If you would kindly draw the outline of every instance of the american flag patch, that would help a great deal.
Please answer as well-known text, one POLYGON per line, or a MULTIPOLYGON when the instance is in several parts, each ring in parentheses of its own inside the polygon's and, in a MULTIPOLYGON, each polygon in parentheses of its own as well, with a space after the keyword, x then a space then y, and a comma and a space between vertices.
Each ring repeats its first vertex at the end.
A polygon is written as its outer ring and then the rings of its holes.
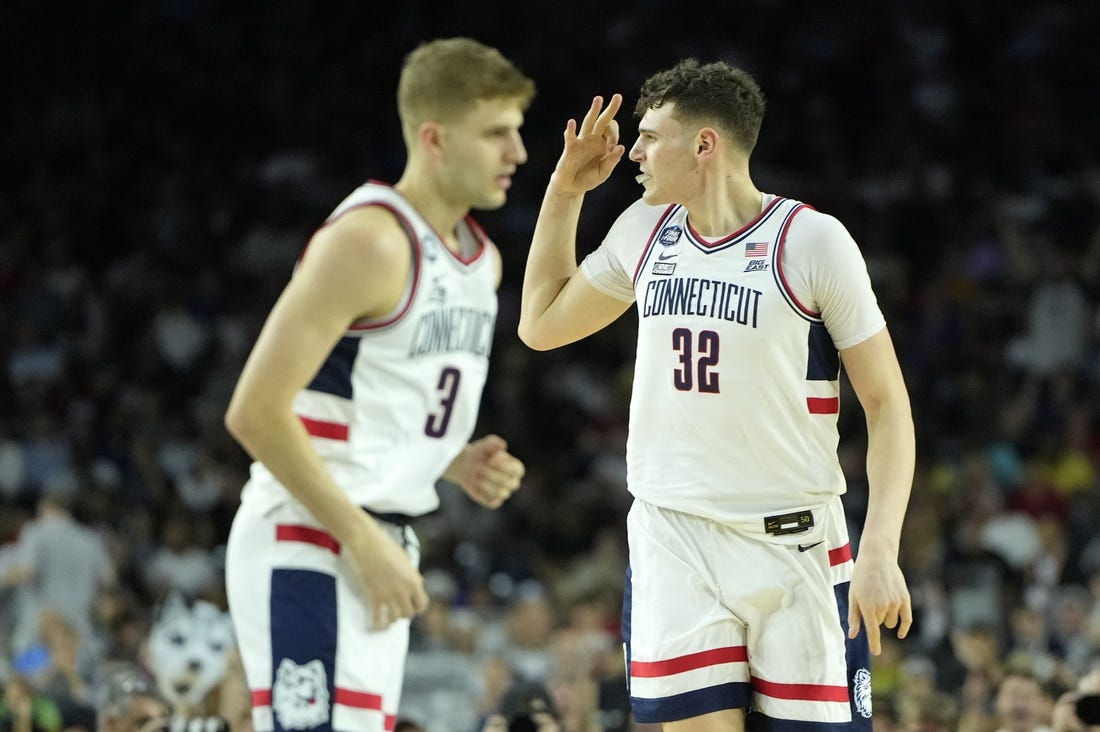
POLYGON ((769 243, 767 242, 750 242, 745 244, 745 257, 762 257, 767 256, 769 243))

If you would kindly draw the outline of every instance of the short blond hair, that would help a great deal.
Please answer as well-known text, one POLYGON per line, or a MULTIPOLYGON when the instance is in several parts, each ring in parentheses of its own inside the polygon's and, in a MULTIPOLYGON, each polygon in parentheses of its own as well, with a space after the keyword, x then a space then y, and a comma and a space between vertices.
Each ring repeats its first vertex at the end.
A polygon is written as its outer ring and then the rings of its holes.
POLYGON ((406 56, 398 84, 398 109, 403 129, 408 137, 423 121, 432 120, 446 123, 460 120, 481 99, 516 98, 524 111, 535 95, 535 84, 497 50, 472 39, 460 37, 434 40, 422 44, 406 56))

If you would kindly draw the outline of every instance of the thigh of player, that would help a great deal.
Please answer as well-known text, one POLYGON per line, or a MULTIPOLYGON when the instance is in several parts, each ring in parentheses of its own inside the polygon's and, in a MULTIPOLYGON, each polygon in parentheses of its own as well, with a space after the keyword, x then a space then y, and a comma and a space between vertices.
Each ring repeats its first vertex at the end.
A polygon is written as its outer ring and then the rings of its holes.
POLYGON ((382 730, 391 725, 398 705, 408 641, 409 621, 400 621, 379 632, 371 631, 369 610, 336 541, 322 529, 303 508, 290 503, 262 513, 245 502, 236 515, 227 548, 226 577, 229 602, 252 697, 254 726, 257 731, 289 729, 345 729, 382 730))

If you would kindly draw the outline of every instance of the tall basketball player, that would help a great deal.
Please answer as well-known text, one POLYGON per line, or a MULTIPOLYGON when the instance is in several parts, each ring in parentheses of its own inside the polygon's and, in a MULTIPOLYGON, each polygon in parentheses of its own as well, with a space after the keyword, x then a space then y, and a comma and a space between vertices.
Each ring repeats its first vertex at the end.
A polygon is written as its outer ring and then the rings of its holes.
POLYGON ((605 180, 624 154, 614 117, 622 97, 596 98, 581 123, 567 122, 565 148, 549 183, 536 227, 524 282, 519 336, 534 349, 552 349, 601 330, 636 302, 639 328, 628 442, 628 486, 635 499, 628 517, 629 571, 623 618, 632 708, 637 721, 663 723, 667 731, 743 730, 750 709, 753 728, 775 730, 870 730, 869 650, 878 653, 881 623, 905 636, 911 623, 911 603, 896 553, 914 468, 914 433, 907 390, 859 249, 840 222, 795 200, 758 191, 749 174, 749 161, 763 118, 764 98, 750 75, 729 65, 688 60, 645 81, 637 107, 639 135, 628 156, 639 165, 643 197, 619 216, 601 245, 578 266, 574 241, 584 194, 605 180), (840 496, 846 489, 836 450, 841 363, 867 415, 870 500, 858 558, 853 562, 840 496))
POLYGON ((365 183, 339 204, 307 246, 248 358, 225 417, 228 429, 255 460, 228 542, 227 591, 252 697, 255 730, 391 730, 398 707, 411 616, 427 607, 411 520, 438 507, 436 480, 447 477, 483 506, 497 508, 518 486, 525 467, 495 435, 470 442, 486 376, 501 272, 500 252, 468 215, 469 210, 499 208, 526 153, 519 131, 535 85, 494 49, 462 38, 433 41, 417 48, 405 60, 398 87, 398 107, 408 153, 407 165, 397 184, 365 183))

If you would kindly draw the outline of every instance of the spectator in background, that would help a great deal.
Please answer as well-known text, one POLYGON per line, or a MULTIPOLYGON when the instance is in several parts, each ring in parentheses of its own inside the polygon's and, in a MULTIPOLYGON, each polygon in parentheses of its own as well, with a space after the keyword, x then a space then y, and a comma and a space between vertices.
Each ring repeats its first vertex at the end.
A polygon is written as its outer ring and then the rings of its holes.
POLYGON ((406 718, 398 718, 394 725, 393 732, 426 732, 425 728, 413 720, 406 718))
POLYGON ((155 683, 136 668, 120 667, 107 674, 102 686, 97 707, 98 732, 167 732, 169 721, 169 707, 157 691, 155 683))
POLYGON ((1051 732, 1089 732, 1100 729, 1100 666, 1096 666, 1088 673, 1082 676, 1075 688, 1062 694, 1056 703, 1052 717, 1051 732))
POLYGON ((166 518, 160 531, 160 543, 141 568, 148 587, 159 597, 163 597, 175 590, 192 599, 217 594, 215 586, 222 583, 222 576, 212 554, 194 540, 196 529, 193 518, 177 505, 166 518))
MULTIPOLYGON (((561 732, 562 728, 555 702, 547 688, 539 682, 527 681, 517 681, 505 692, 495 713, 488 715, 482 727, 482 732, 561 732)), ((588 730, 572 730, 569 732, 588 732, 588 730)))
POLYGON ((61 714, 65 728, 78 727, 89 730, 93 729, 95 715, 91 697, 92 673, 86 652, 82 657, 81 650, 82 640, 77 631, 54 611, 47 611, 42 614, 41 635, 50 660, 48 666, 35 680, 37 689, 56 704, 61 714))
POLYGON ((88 641, 94 639, 93 606, 100 589, 113 585, 116 579, 114 567, 102 538, 74 520, 69 511, 69 500, 66 494, 46 493, 38 502, 37 518, 25 526, 19 538, 20 559, 9 569, 6 583, 26 583, 31 591, 22 616, 18 619, 13 646, 16 652, 25 649, 39 638, 39 627, 43 611, 54 610, 82 638, 88 641))
POLYGON ((2 699, 0 697, 0 732, 62 732, 62 717, 57 707, 49 698, 37 691, 29 680, 19 675, 13 675, 4 683, 2 699))
POLYGON ((995 712, 998 723, 997 732, 1042 732, 1049 729, 1053 708, 1051 698, 1038 680, 1028 672, 1010 669, 1002 679, 998 687, 995 699, 995 712))

